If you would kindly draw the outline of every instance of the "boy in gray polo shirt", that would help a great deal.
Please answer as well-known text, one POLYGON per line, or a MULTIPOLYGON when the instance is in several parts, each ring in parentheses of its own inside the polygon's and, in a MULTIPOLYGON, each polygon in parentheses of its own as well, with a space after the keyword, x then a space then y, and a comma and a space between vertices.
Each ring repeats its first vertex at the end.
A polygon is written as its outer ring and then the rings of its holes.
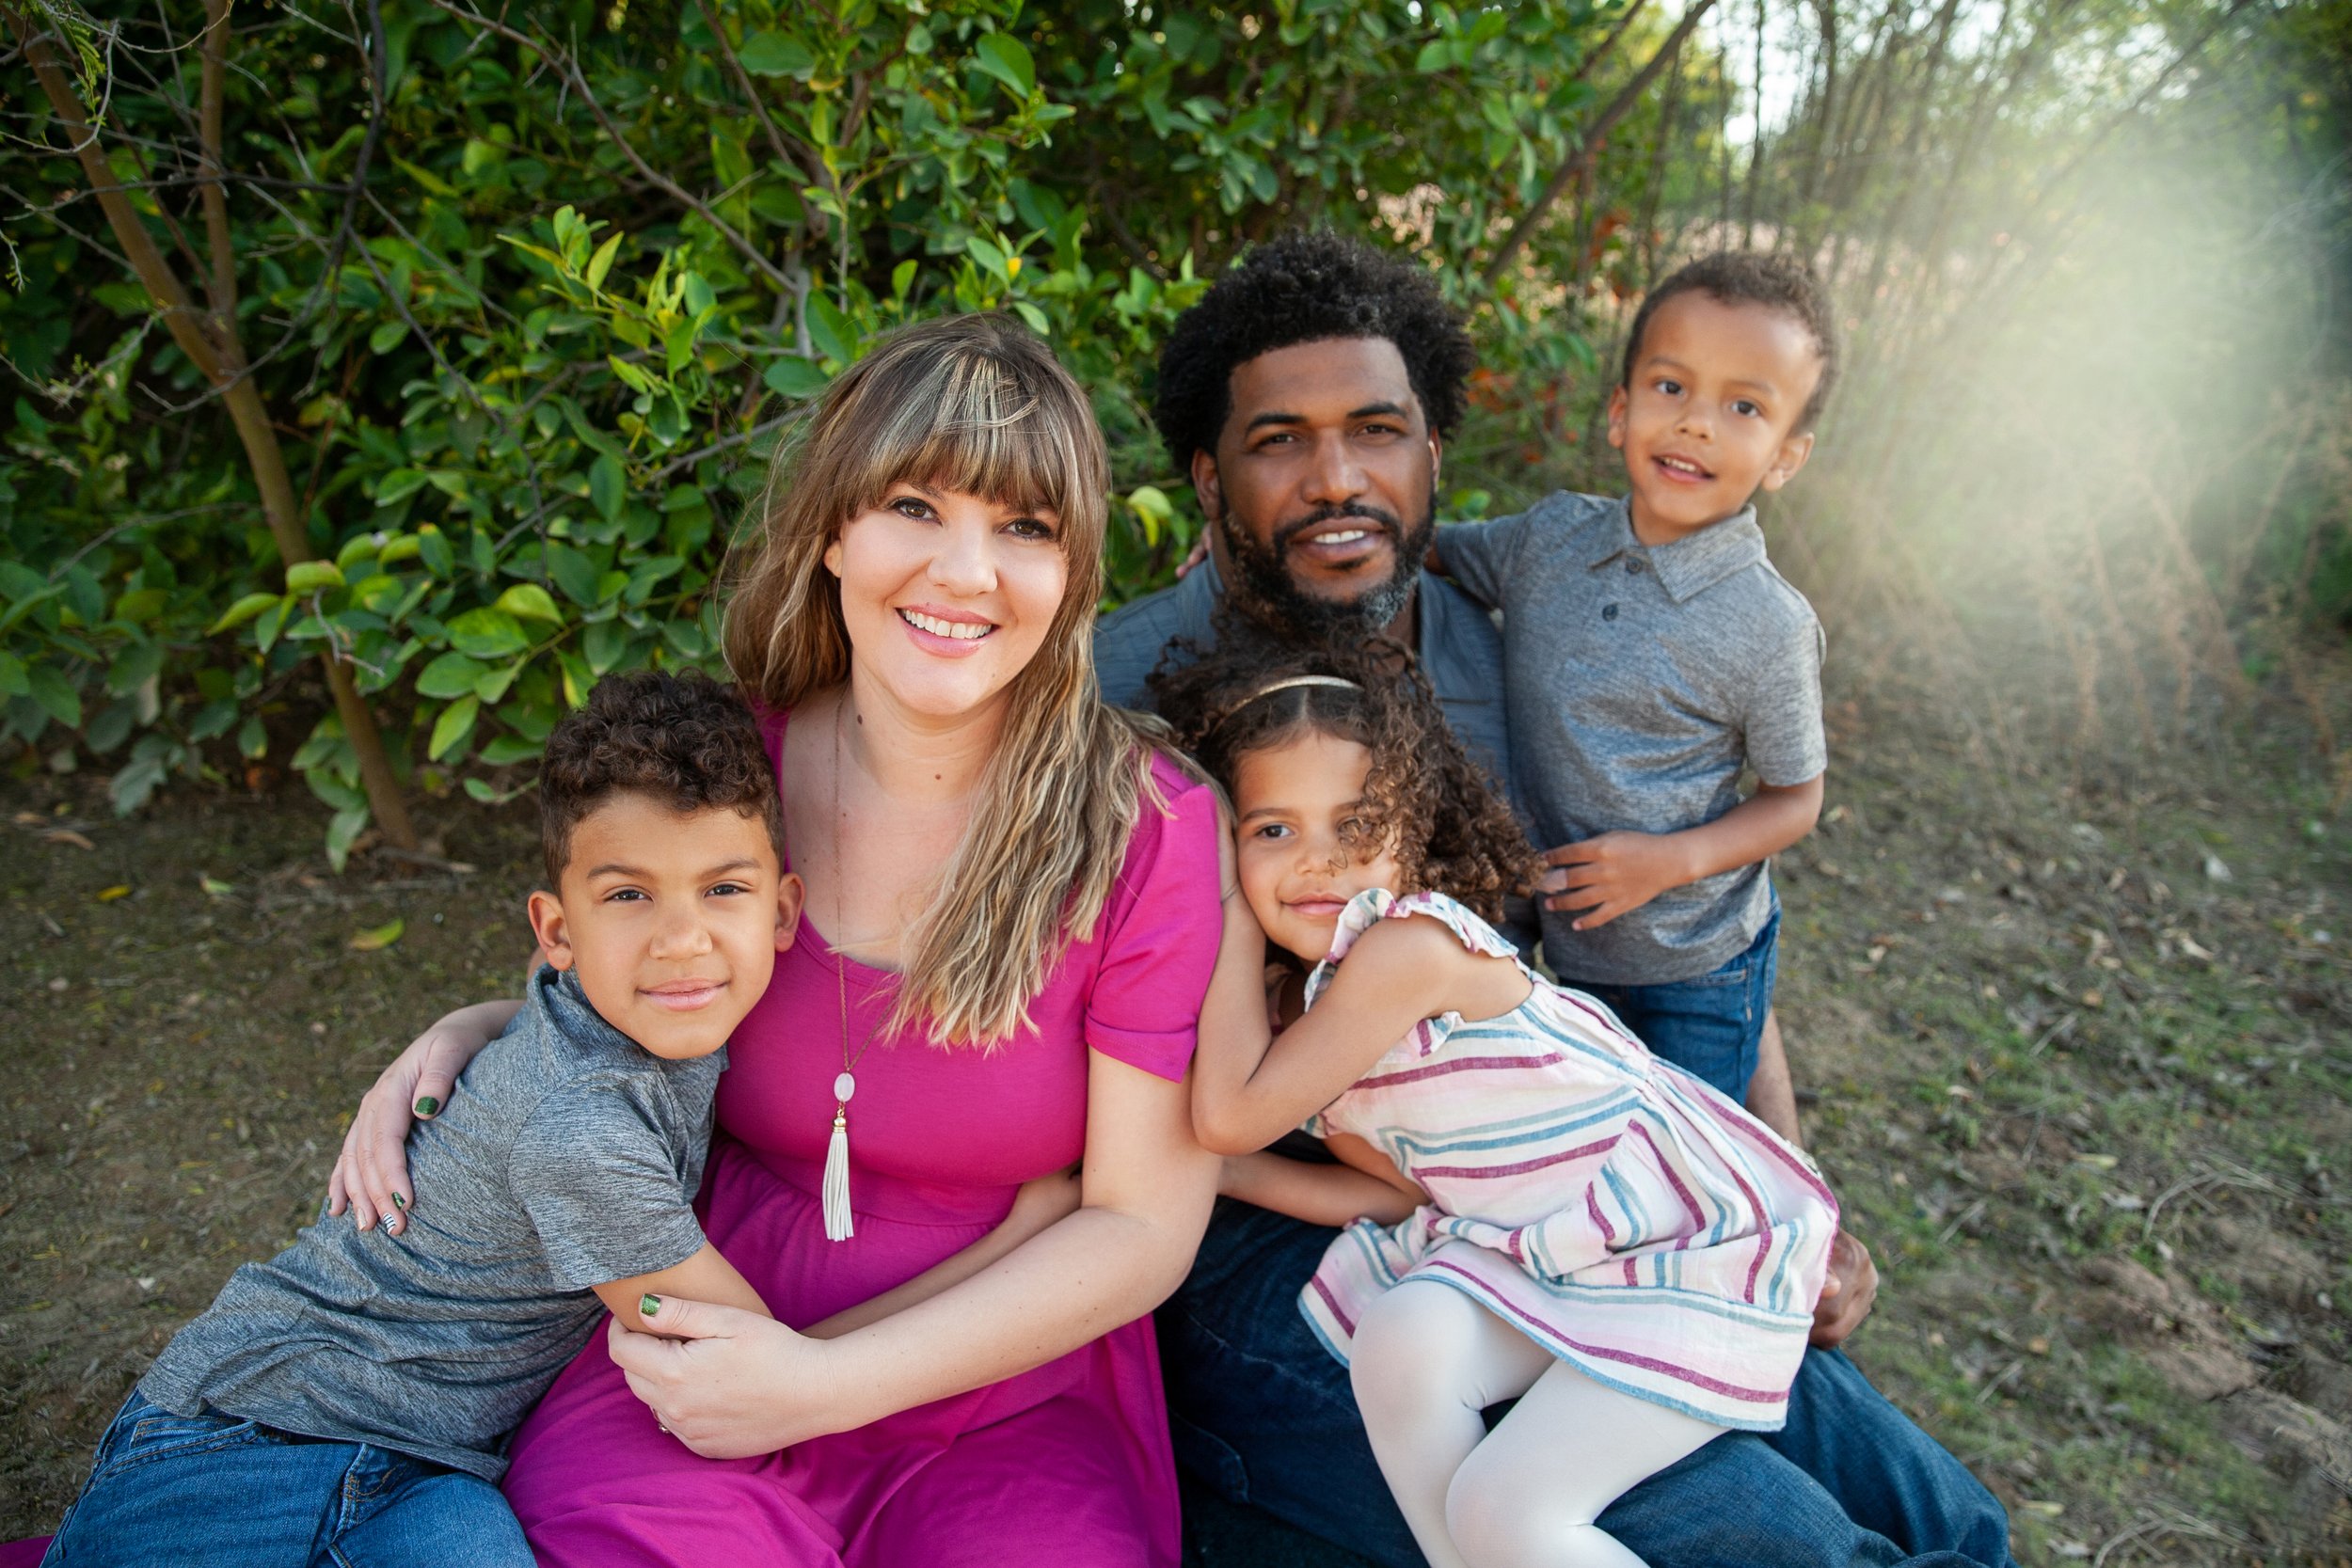
POLYGON ((1770 1010, 1779 912, 1764 863, 1811 831, 1820 812, 1826 753, 1820 713, 1821 631, 1807 602, 1770 566, 1752 502, 1756 490, 1778 490, 1803 467, 1834 377, 1836 353, 1829 305, 1804 264, 1785 258, 1723 253, 1693 261, 1657 286, 1638 312, 1609 411, 1609 441, 1624 454, 1629 493, 1618 499, 1555 493, 1520 516, 1438 530, 1434 554, 1469 594, 1503 612, 1506 705, 1518 800, 1554 868, 1541 905, 1546 960, 1563 981, 1600 996, 1653 1050, 1743 1101, 1770 1010), (1760 786, 1743 800, 1737 784, 1752 768, 1760 786))
POLYGON ((447 1109, 411 1133, 407 1152, 419 1192, 432 1195, 396 1236, 324 1217, 272 1260, 239 1267, 212 1307, 171 1340, 102 1438, 91 1477, 43 1560, 47 1564, 482 1564, 527 1568, 533 1559, 499 1491, 506 1436, 580 1348, 608 1307, 629 1326, 654 1332, 665 1294, 766 1311, 757 1295, 705 1238, 691 1206, 702 1175, 725 1038, 762 992, 797 927, 801 882, 781 867, 783 818, 757 725, 737 697, 707 679, 645 673, 606 679, 549 736, 541 779, 543 838, 552 893, 532 894, 530 916, 548 958, 506 1031, 471 1060, 447 1109))

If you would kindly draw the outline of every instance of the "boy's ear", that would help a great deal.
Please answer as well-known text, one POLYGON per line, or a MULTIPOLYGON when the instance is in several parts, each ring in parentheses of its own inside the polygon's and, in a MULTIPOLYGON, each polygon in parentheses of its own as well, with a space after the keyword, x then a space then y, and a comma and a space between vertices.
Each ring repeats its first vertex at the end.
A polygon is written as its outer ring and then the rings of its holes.
POLYGON ((796 873, 786 871, 780 876, 778 893, 778 922, 776 927, 775 949, 780 952, 791 948, 797 934, 797 928, 805 895, 804 883, 796 873))
POLYGON ((1776 492, 1796 476, 1804 465, 1814 445, 1816 436, 1808 431, 1800 435, 1792 436, 1783 442, 1772 467, 1765 472, 1760 487, 1769 492, 1776 492))
POLYGON ((1607 441, 1613 448, 1623 449, 1627 433, 1627 415, 1629 396, 1627 387, 1621 383, 1612 390, 1607 407, 1607 441))
POLYGON ((556 895, 542 891, 534 891, 528 900, 528 913, 534 933, 549 965, 559 971, 567 971, 573 967, 574 957, 560 898, 556 895))

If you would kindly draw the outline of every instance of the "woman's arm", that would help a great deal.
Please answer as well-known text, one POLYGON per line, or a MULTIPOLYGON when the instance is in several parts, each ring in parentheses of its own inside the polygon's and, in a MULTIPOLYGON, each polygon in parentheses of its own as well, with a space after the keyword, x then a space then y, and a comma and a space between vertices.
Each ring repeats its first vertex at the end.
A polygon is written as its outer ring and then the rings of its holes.
POLYGON ((459 1074, 475 1054, 502 1031, 521 1006, 519 999, 502 999, 456 1009, 433 1024, 387 1067, 365 1095, 346 1132, 329 1181, 328 1213, 340 1215, 348 1208, 359 1229, 371 1228, 381 1219, 388 1232, 398 1235, 415 1200, 405 1157, 405 1140, 415 1119, 432 1117, 446 1104, 459 1074))
POLYGON ((1096 1052, 1090 1053, 1081 1209, 971 1277, 920 1303, 829 1341, 811 1338, 748 1313, 688 1300, 664 1301, 658 1322, 672 1339, 630 1333, 614 1321, 607 1343, 634 1393, 691 1449, 709 1458, 767 1453, 813 1436, 850 1430, 901 1410, 978 1387, 1039 1366, 1146 1313, 1173 1291, 1190 1264, 1215 1196, 1219 1163, 1192 1138, 1186 1109, 1187 1088, 1096 1052))
MULTIPOLYGON (((1259 1150, 1331 1102, 1420 1021, 1450 1010, 1483 1018, 1504 1012, 1525 999, 1529 984, 1510 960, 1470 952, 1440 922, 1431 919, 1381 920, 1361 935, 1314 1008, 1275 1038, 1269 1036, 1262 986, 1229 983, 1222 963, 1204 1005, 1193 1099, 1194 1120, 1204 1145, 1228 1156, 1259 1150)), ((1263 936, 1238 896, 1227 901, 1227 942, 1263 936)))
POLYGON ((1075 1166, 1023 1183, 1006 1218, 986 1236, 892 1291, 851 1307, 801 1331, 810 1338, 832 1339, 892 1315, 936 1295, 982 1271, 1081 1207, 1081 1185, 1075 1166))
POLYGON ((1348 1165, 1312 1164, 1266 1151, 1224 1158, 1220 1195, 1314 1224, 1337 1227, 1365 1217, 1382 1225, 1394 1225, 1413 1213, 1421 1201, 1397 1183, 1348 1165))

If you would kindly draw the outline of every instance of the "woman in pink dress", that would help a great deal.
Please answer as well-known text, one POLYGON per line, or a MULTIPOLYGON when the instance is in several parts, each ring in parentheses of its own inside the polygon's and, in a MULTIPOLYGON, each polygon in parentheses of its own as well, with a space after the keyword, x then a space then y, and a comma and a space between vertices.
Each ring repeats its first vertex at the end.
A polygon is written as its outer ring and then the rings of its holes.
MULTIPOLYGON (((760 1292, 778 1321, 702 1302, 661 1302, 662 1338, 612 1327, 587 1346, 516 1434, 506 1489, 544 1564, 818 1565, 1173 1564, 1180 1544, 1174 1477, 1148 1312, 1180 1282, 1207 1219, 1219 1164, 1194 1141, 1183 1083, 1221 932, 1215 800, 1096 696, 1089 631, 1100 590, 1107 465, 1085 397, 1040 342, 1000 317, 964 317, 907 328, 835 382, 778 483, 730 603, 726 650, 739 682, 761 705, 807 912, 766 994, 733 1038, 700 1207, 709 1238, 760 1292), (1021 1241, 1007 1219, 1017 1187, 1081 1162, 1074 1210, 1021 1241)), ((412 1103, 440 1101, 505 1004, 455 1013, 410 1048, 369 1094, 338 1164, 331 1201, 397 1229, 409 1204, 400 1145, 412 1103)))

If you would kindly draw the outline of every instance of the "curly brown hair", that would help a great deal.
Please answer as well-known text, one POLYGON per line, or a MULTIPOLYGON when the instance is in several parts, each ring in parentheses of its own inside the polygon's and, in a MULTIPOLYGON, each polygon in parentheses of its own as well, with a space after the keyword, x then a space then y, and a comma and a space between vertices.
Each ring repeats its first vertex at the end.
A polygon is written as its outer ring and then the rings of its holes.
POLYGON ((1360 814, 1342 833, 1350 847, 1389 845, 1410 886, 1393 892, 1432 891, 1448 895, 1489 921, 1502 919, 1504 897, 1531 887, 1539 866, 1526 835, 1486 771, 1470 758, 1447 725, 1434 694, 1407 651, 1382 639, 1356 647, 1287 645, 1235 616, 1219 615, 1211 652, 1180 643, 1149 680, 1158 708, 1183 745, 1230 794, 1242 758, 1313 732, 1356 741, 1372 753, 1360 814), (1305 685, 1267 688, 1301 676, 1337 678, 1349 686, 1305 685))
POLYGON ((584 705, 560 721, 546 741, 540 774, 542 844, 548 888, 554 890, 569 859, 573 830, 609 797, 622 793, 643 794, 680 814, 724 808, 762 823, 782 864, 784 828, 774 773, 756 722, 742 699, 731 689, 697 672, 669 673, 649 670, 608 675, 593 689, 584 705))

